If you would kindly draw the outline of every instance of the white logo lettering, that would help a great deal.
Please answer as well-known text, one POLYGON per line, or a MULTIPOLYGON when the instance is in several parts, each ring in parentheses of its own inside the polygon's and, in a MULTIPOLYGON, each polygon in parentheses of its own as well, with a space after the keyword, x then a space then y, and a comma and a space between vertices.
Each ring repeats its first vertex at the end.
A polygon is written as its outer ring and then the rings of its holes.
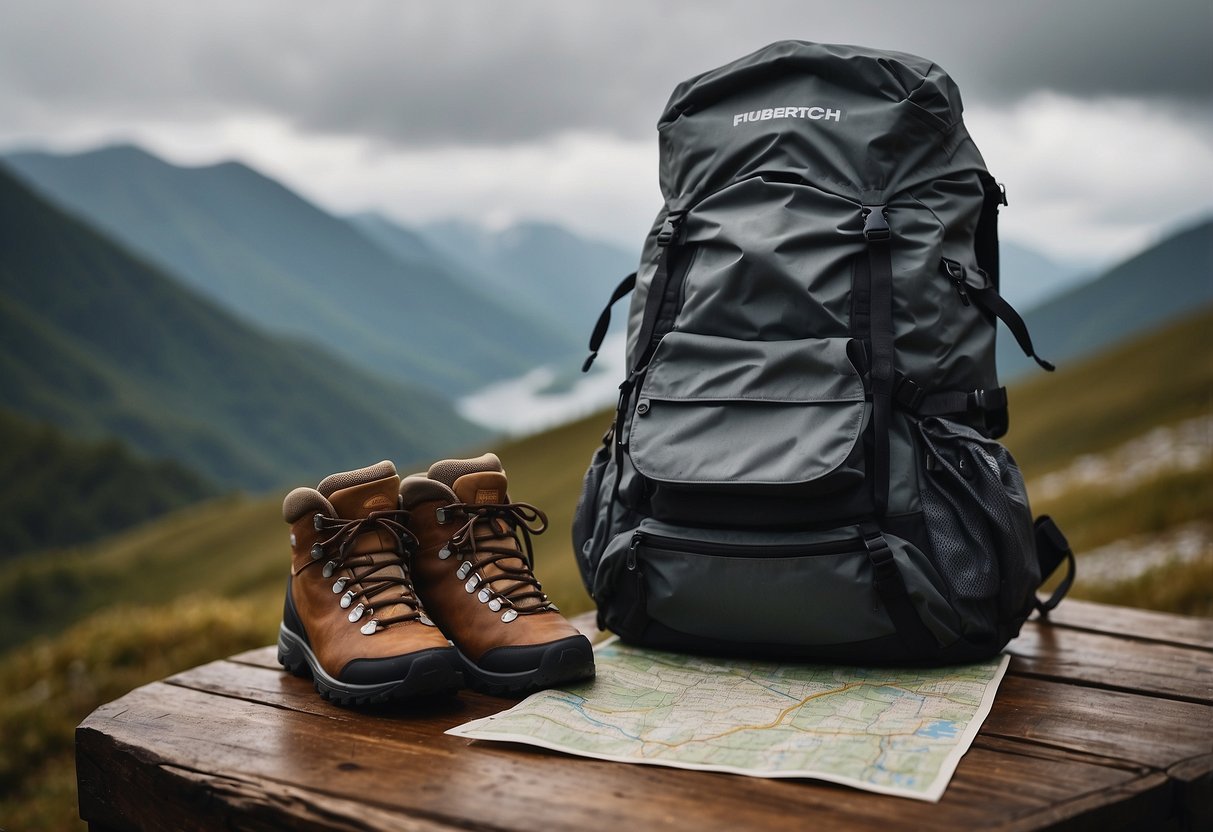
POLYGON ((784 106, 739 113, 733 115, 733 126, 735 127, 745 123, 778 119, 798 118, 819 121, 828 121, 841 122, 842 110, 817 106, 784 106))

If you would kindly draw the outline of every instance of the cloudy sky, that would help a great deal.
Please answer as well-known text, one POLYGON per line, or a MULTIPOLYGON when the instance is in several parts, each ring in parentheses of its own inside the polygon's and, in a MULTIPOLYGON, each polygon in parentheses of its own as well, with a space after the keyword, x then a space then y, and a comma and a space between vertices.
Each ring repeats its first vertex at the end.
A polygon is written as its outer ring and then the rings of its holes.
POLYGON ((691 2, 503 2, 499 0, 239 0, 175 3, 158 0, 0 0, 0 149, 39 147, 74 151, 113 141, 135 141, 176 163, 201 164, 234 157, 246 161, 336 212, 376 208, 410 223, 458 215, 497 227, 522 218, 552 219, 636 249, 661 199, 657 188, 655 123, 674 84, 782 38, 858 44, 921 54, 946 68, 965 94, 967 123, 991 170, 1007 187, 1012 204, 1003 213, 1004 234, 1060 258, 1102 263, 1130 253, 1178 224, 1213 211, 1213 3, 1207 0, 1073 0, 846 2, 695 0, 691 2))

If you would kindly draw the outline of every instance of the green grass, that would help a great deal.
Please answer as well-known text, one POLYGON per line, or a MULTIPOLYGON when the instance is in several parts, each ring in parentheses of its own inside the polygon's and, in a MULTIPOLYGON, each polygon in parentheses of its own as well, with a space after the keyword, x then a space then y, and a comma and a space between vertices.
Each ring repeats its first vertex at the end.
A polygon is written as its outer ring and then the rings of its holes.
POLYGON ((1178 322, 1087 359, 1060 368, 1055 374, 1037 373, 1009 390, 1011 428, 1005 441, 1029 479, 1062 467, 1081 454, 1103 452, 1161 425, 1170 425, 1213 410, 1213 309, 1205 308, 1178 322))
POLYGON ((116 698, 135 687, 189 667, 265 643, 265 633, 276 617, 276 611, 250 601, 235 602, 191 596, 153 607, 118 605, 96 614, 54 638, 37 640, 0 657, 0 737, 0 821, 7 830, 80 828, 77 816, 74 770, 74 727, 97 706, 116 698))

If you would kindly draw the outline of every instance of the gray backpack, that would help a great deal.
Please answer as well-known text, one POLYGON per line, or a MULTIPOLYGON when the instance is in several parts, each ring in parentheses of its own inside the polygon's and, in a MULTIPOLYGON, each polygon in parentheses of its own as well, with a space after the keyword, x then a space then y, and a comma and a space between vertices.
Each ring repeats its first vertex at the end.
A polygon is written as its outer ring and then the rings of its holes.
MULTIPOLYGON (((600 624, 633 643, 667 649, 854 662, 956 663, 996 653, 1015 635, 1032 609, 1051 610, 1073 581, 1074 562, 1064 538, 1048 517, 1033 522, 1020 470, 996 439, 1007 430, 1007 396, 997 380, 994 353, 996 321, 1002 319, 1027 354, 1036 357, 1023 322, 998 294, 997 211, 1006 201, 961 122, 960 93, 940 67, 912 55, 784 40, 677 86, 658 125, 663 206, 644 247, 640 269, 616 288, 611 304, 634 289, 628 323, 627 366, 614 421, 591 462, 574 520, 574 545, 585 586, 597 604, 600 624), (1065 559, 1070 572, 1048 602, 1037 601, 1037 586, 1065 559)), ((609 303, 591 339, 592 360, 609 324, 609 303)))

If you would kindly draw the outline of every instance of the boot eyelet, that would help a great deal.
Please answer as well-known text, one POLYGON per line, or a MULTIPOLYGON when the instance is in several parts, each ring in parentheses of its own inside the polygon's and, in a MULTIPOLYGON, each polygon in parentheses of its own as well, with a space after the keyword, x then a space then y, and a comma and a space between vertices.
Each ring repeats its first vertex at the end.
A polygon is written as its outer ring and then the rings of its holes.
POLYGON ((363 615, 366 609, 363 604, 359 603, 348 615, 348 619, 351 623, 359 620, 363 615))
POLYGON ((489 601, 491 597, 491 593, 486 587, 485 589, 481 589, 477 596, 480 603, 485 603, 489 601))
POLYGON ((350 590, 345 593, 340 600, 340 606, 344 609, 348 608, 352 602, 355 594, 354 590, 350 590))
POLYGON ((328 561, 322 569, 322 577, 327 578, 332 577, 336 569, 336 563, 332 561, 328 561))
POLYGON ((324 517, 322 514, 318 513, 313 516, 313 524, 314 530, 319 531, 323 531, 324 517))
POLYGON ((469 578, 465 584, 465 591, 469 594, 474 593, 482 582, 482 578, 477 574, 473 574, 471 578, 469 578))
POLYGON ((501 617, 502 622, 508 623, 514 620, 519 616, 516 610, 511 608, 506 610, 501 617))
POLYGON ((314 560, 320 559, 324 554, 323 544, 317 543, 310 548, 310 557, 314 560))
POLYGON ((492 598, 488 603, 488 607, 491 611, 495 612, 500 611, 502 607, 502 601, 498 598, 492 598))
POLYGON ((438 558, 441 560, 445 560, 451 557, 452 553, 449 546, 443 546, 438 553, 438 558))
POLYGON ((464 561, 459 567, 456 572, 457 577, 460 579, 466 579, 471 570, 472 566, 471 561, 464 561))
POLYGON ((344 589, 349 579, 344 577, 337 580, 332 587, 332 592, 335 594, 340 594, 344 589))
POLYGON ((360 628, 361 633, 365 635, 372 635, 379 630, 379 623, 376 619, 372 619, 360 628))

